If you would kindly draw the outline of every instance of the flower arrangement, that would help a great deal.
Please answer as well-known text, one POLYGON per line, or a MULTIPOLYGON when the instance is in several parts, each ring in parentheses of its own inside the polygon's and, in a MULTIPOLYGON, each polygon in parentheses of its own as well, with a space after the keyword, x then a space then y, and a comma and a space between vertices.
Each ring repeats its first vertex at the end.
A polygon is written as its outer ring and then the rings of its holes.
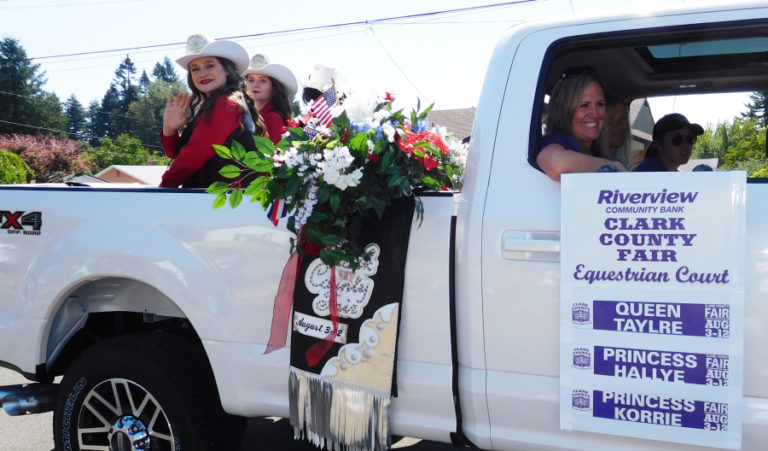
MULTIPOLYGON (((426 117, 432 106, 421 112, 419 106, 407 116, 392 106, 393 98, 389 93, 382 99, 360 99, 349 97, 331 109, 333 117, 330 127, 317 126, 309 133, 298 125, 287 128, 281 141, 275 146, 266 137, 254 137, 258 151, 246 151, 240 143, 233 142, 231 148, 214 146, 219 156, 232 160, 232 164, 223 167, 219 172, 233 182, 214 182, 207 191, 216 195, 214 209, 229 203, 234 209, 246 195, 266 208, 284 202, 288 213, 287 227, 298 237, 319 247, 321 260, 329 266, 345 264, 354 269, 367 259, 364 244, 356 242, 364 219, 376 214, 380 219, 392 199, 409 196, 420 190, 445 190, 457 187, 462 178, 467 146, 448 136, 443 128, 427 129, 426 117), (250 180, 246 187, 240 186, 242 180, 250 180)), ((423 207, 417 196, 416 215, 421 220, 423 207)), ((294 251, 298 243, 294 237, 292 244, 294 251)))

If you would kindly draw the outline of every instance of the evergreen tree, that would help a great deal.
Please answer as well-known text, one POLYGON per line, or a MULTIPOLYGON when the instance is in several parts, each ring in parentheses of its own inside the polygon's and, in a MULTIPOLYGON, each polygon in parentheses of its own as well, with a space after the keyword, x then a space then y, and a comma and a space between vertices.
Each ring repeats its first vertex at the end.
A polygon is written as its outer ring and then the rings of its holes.
POLYGON ((141 76, 139 80, 139 94, 146 94, 147 92, 147 86, 150 82, 149 76, 147 75, 146 70, 143 70, 141 76))
POLYGON ((93 100, 89 105, 87 113, 87 120, 86 133, 88 141, 91 145, 95 145, 98 141, 99 137, 96 129, 97 129, 100 119, 101 112, 100 111, 101 107, 99 101, 93 100))
POLYGON ((766 115, 766 110, 768 107, 768 91, 758 91, 750 93, 750 103, 746 104, 747 111, 741 114, 743 118, 752 119, 757 119, 760 126, 764 128, 768 125, 768 118, 766 115))
POLYGON ((175 71, 173 64, 170 59, 166 55, 162 63, 156 63, 153 70, 152 74, 157 80, 161 80, 169 83, 181 81, 179 77, 175 71))
POLYGON ((135 118, 136 124, 136 128, 133 135, 141 141, 143 145, 152 149, 159 149, 159 137, 162 126, 164 110, 169 96, 185 90, 185 86, 179 81, 170 83, 159 79, 148 83, 147 88, 147 93, 140 96, 130 107, 128 113, 131 117, 135 118))
POLYGON ((65 103, 65 112, 67 119, 67 127, 66 129, 69 134, 69 138, 72 139, 84 140, 87 132, 87 124, 86 111, 77 99, 73 93, 65 103))
POLYGON ((128 115, 128 110, 131 103, 138 99, 139 93, 139 88, 135 83, 135 76, 137 69, 128 54, 116 71, 112 85, 116 88, 118 96, 118 103, 116 111, 119 115, 115 115, 111 123, 116 129, 109 132, 108 136, 115 137, 123 133, 131 133, 135 128, 135 123, 128 115))
POLYGON ((61 129, 61 125, 65 121, 59 99, 53 94, 45 92, 42 88, 45 83, 44 72, 39 72, 39 65, 31 62, 17 40, 10 38, 3 38, 0 43, 0 134, 20 133, 27 134, 51 134, 47 129, 61 129))
POLYGON ((96 122, 93 122, 91 128, 92 134, 91 141, 98 140, 98 138, 106 137, 115 138, 120 134, 119 124, 121 113, 121 102, 120 95, 116 86, 112 83, 103 98, 97 113, 91 118, 96 122))

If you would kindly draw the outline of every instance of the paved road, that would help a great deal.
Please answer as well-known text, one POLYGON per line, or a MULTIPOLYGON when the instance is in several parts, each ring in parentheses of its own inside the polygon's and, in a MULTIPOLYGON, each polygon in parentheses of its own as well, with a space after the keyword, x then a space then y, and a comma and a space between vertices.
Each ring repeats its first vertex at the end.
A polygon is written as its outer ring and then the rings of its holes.
MULTIPOLYGON (((52 412, 42 414, 13 417, 7 415, 4 411, 0 411, 0 451, 54 451, 54 444, 52 433, 52 412)), ((292 440, 293 434, 292 429, 287 420, 279 418, 257 418, 249 421, 245 434, 244 450, 277 451, 291 450, 302 451, 318 451, 315 447, 305 442, 296 442, 292 440)), ((405 451, 446 451, 455 449, 450 445, 407 438, 393 437, 393 449, 401 449, 405 451)), ((28 383, 26 379, 14 372, 0 367, 0 385, 12 385, 28 383)))

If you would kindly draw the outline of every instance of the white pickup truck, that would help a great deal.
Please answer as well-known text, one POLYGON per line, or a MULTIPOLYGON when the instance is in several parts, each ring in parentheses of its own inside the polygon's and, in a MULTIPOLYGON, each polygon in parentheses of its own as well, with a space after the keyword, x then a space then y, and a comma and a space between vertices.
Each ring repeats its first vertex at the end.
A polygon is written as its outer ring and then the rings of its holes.
MULTIPOLYGON (((423 195, 424 220, 420 227, 414 224, 409 244, 397 359, 397 397, 393 398, 391 428, 394 434, 495 449, 697 449, 701 447, 663 441, 560 429, 560 247, 561 223, 560 186, 530 164, 541 141, 542 119, 548 94, 564 67, 589 64, 599 72, 608 91, 628 101, 653 96, 768 90, 768 5, 761 3, 735 4, 608 14, 577 15, 513 26, 500 40, 492 56, 477 109, 462 192, 423 195), (695 47, 694 54, 675 53, 659 56, 654 49, 695 47)), ((284 227, 274 227, 259 207, 211 210, 212 196, 199 190, 32 186, 0 186, 0 364, 17 371, 36 383, 0 388, 0 398, 7 413, 22 414, 54 410, 54 438, 59 449, 235 449, 243 417, 288 416, 288 348, 265 354, 275 295, 292 236, 284 227), (137 440, 150 432, 152 441, 137 440)), ((768 192, 759 179, 747 184, 742 448, 765 449, 768 435, 768 209, 756 205, 768 192)), ((591 177, 620 178, 622 174, 595 174, 591 177)))

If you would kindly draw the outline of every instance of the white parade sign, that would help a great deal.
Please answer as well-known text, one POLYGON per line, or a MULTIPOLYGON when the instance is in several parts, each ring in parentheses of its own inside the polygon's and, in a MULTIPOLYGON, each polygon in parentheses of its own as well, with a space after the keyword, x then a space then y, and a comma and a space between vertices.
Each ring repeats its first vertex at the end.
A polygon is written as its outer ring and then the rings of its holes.
POLYGON ((683 173, 569 174, 562 178, 561 231, 560 410, 561 428, 734 449, 740 449, 743 403, 744 241, 746 176, 744 172, 683 173))

